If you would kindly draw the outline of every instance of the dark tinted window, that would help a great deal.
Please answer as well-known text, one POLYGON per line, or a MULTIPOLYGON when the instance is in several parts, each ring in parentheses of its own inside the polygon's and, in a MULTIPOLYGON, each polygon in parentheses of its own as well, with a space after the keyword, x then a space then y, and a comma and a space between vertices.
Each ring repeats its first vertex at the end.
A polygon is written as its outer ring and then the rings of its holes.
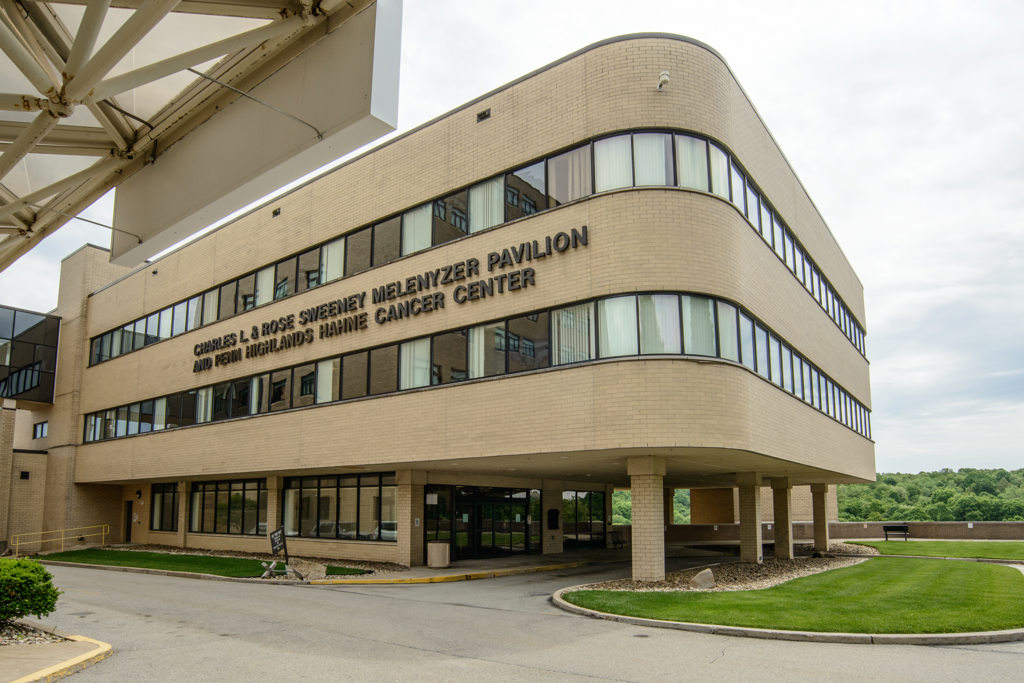
POLYGON ((350 275, 365 271, 371 267, 371 251, 372 229, 367 228, 348 235, 346 242, 346 263, 345 274, 350 275))
POLYGON ((392 345, 386 347, 370 350, 370 394, 374 395, 396 391, 398 384, 398 345, 392 345))
POLYGON ((547 367, 551 364, 549 352, 550 346, 548 323, 549 314, 545 312, 511 319, 508 322, 508 340, 515 343, 510 343, 508 353, 508 368, 510 373, 547 367))
POLYGON ((367 395, 367 375, 368 353, 364 351, 342 357, 342 399, 363 397, 367 395))
POLYGON ((374 228, 373 261, 374 267, 391 261, 401 256, 401 217, 397 216, 389 220, 378 224, 374 228))

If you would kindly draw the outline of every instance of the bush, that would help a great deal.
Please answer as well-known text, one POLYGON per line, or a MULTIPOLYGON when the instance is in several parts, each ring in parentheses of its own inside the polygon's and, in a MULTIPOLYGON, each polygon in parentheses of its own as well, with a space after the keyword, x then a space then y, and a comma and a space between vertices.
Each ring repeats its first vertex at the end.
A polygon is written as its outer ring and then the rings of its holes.
POLYGON ((51 613, 55 610, 58 597, 61 592, 52 585, 52 575, 38 562, 27 559, 0 559, 0 623, 5 623, 12 620, 30 615, 40 618, 51 613))

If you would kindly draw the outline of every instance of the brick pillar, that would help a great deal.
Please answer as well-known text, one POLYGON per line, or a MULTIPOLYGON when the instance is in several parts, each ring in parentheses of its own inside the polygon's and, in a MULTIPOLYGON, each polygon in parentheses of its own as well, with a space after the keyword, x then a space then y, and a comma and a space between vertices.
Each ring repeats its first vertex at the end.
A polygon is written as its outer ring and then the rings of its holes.
POLYGON ((426 482, 426 472, 414 470, 401 470, 396 472, 397 490, 397 528, 398 562, 407 566, 415 566, 424 564, 424 529, 423 524, 425 505, 424 486, 426 482))
POLYGON ((740 561, 746 562, 763 563, 762 545, 761 511, 760 488, 761 484, 760 477, 757 473, 737 473, 739 508, 740 536, 740 561))
POLYGON ((827 500, 828 484, 811 484, 814 539, 814 550, 823 552, 827 551, 830 543, 827 513, 827 500))
POLYGON ((793 559, 792 493, 789 478, 773 478, 771 482, 773 498, 774 535, 774 550, 776 559, 793 559))
POLYGON ((558 554, 563 552, 563 528, 564 521, 561 517, 563 488, 561 482, 545 480, 542 484, 541 505, 542 509, 540 522, 542 538, 542 554, 558 554), (557 510, 559 514, 559 524, 557 529, 548 529, 548 523, 549 510, 557 510))
POLYGON ((663 459, 650 456, 636 456, 628 459, 627 465, 630 481, 632 504, 632 578, 637 581, 662 581, 665 577, 665 496, 663 483, 665 472, 665 464, 663 459))
POLYGON ((13 464, 13 448, 16 410, 14 401, 9 399, 0 399, 0 547, 9 542, 9 526, 11 502, 14 475, 13 464))

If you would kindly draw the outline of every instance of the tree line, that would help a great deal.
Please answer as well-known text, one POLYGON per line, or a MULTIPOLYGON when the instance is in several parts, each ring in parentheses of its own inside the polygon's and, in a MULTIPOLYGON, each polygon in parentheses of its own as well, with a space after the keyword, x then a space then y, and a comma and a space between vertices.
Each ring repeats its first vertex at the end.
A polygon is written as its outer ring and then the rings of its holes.
MULTIPOLYGON (((839 521, 1024 521, 1024 470, 986 469, 963 468, 955 471, 947 468, 938 471, 913 474, 893 473, 879 473, 875 482, 867 484, 847 484, 838 486, 839 521)), ((613 521, 615 525, 631 525, 631 497, 628 489, 614 492, 612 500, 613 521)), ((674 524, 685 524, 690 522, 690 497, 688 489, 677 489, 674 498, 674 524)))
POLYGON ((839 521, 1024 521, 1024 469, 1011 470, 962 468, 956 471, 947 468, 938 471, 913 474, 891 473, 878 474, 875 483, 838 486, 839 521))

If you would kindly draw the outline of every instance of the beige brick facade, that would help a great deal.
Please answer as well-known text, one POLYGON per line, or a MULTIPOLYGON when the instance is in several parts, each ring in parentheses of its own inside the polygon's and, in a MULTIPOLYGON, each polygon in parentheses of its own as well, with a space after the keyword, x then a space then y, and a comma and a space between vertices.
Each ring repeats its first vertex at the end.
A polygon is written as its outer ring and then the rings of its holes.
MULTIPOLYGON (((599 43, 415 130, 133 272, 107 264, 105 251, 87 246, 63 262, 59 367, 55 404, 30 415, 51 421, 37 526, 52 528, 108 522, 123 538, 127 516, 132 541, 217 549, 266 550, 266 537, 188 532, 192 482, 266 479, 268 529, 283 524, 285 478, 383 473, 395 474, 397 531, 387 542, 290 537, 290 553, 415 564, 423 563, 428 491, 441 486, 540 492, 539 551, 563 551, 563 521, 548 529, 566 491, 604 491, 604 510, 594 514, 602 530, 610 527, 612 487, 633 488, 633 575, 650 581, 663 574, 667 490, 691 487, 695 523, 741 523, 745 559, 760 560, 760 519, 772 520, 772 502, 760 491, 761 478, 786 477, 794 485, 792 519, 812 519, 808 485, 874 478, 874 443, 736 362, 692 356, 629 356, 414 390, 83 444, 86 414, 335 356, 611 295, 666 291, 709 295, 741 306, 865 406, 871 407, 867 362, 732 204, 706 192, 670 187, 629 188, 605 192, 427 249, 89 367, 89 339, 297 252, 590 139, 621 131, 650 129, 696 133, 712 140, 737 158, 862 324, 863 288, 830 232, 723 60, 704 45, 669 37, 645 37, 599 43), (488 254, 587 226, 588 244, 527 263, 536 278, 530 287, 458 304, 454 284, 437 285, 445 306, 415 317, 379 324, 370 300, 374 289, 446 266, 479 259, 484 280, 488 254), (195 345, 365 292, 370 323, 363 329, 194 373, 195 345), (177 531, 150 531, 151 483, 178 482, 177 531), (661 93, 654 86, 661 69, 672 71, 672 83, 661 93), (476 112, 490 108, 492 117, 478 123, 476 112)), ((10 460, 0 441, 0 467, 10 460)))

